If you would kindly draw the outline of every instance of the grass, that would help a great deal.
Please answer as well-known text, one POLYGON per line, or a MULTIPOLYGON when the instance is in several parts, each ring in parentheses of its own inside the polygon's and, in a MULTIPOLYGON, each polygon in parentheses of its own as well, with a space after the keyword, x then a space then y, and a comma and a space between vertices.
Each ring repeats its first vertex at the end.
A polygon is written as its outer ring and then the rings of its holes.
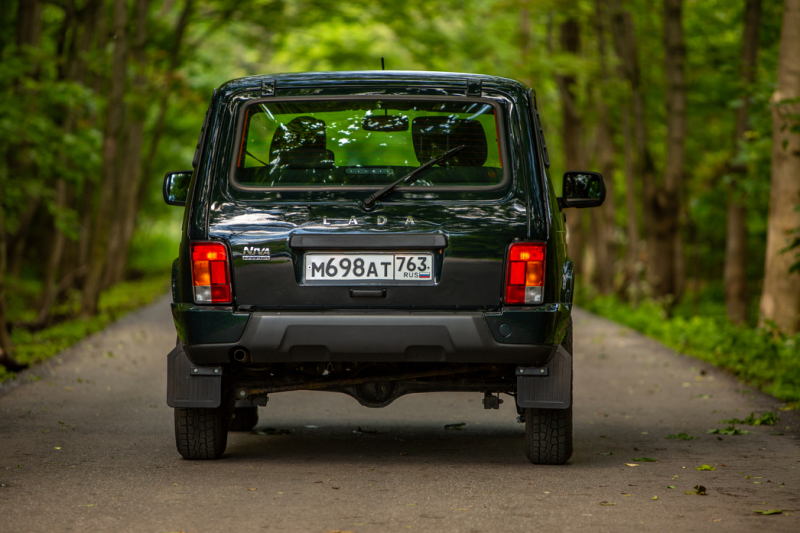
MULTIPOLYGON (((45 361, 90 335, 100 331, 125 314, 151 302, 165 293, 169 287, 169 272, 135 281, 128 281, 117 284, 101 294, 99 304, 99 314, 87 319, 73 319, 33 332, 18 328, 12 331, 12 340, 15 346, 14 356, 19 362, 33 365, 45 361)), ((14 379, 15 375, 0 365, 0 382, 14 379)))
POLYGON ((800 334, 786 335, 773 328, 760 328, 734 325, 723 317, 698 315, 669 317, 663 306, 653 301, 645 301, 635 307, 611 295, 588 298, 580 302, 581 306, 594 313, 626 325, 659 341, 676 350, 726 370, 749 384, 783 401, 794 403, 800 402, 800 334))

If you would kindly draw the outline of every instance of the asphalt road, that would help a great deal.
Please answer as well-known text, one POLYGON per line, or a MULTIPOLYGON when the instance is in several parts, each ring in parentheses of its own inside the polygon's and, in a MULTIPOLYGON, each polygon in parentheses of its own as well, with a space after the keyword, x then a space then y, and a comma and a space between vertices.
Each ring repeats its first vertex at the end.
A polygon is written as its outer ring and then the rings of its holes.
POLYGON ((254 432, 230 434, 227 454, 216 462, 184 461, 175 451, 172 412, 165 404, 166 354, 174 344, 174 331, 166 299, 131 315, 59 356, 52 363, 24 374, 18 387, 5 387, 0 403, 0 531, 230 532, 271 531, 328 532, 666 531, 800 531, 800 450, 795 413, 780 412, 781 422, 773 427, 745 427, 752 433, 734 436, 706 434, 708 429, 726 427, 718 421, 779 408, 780 404, 698 361, 680 355, 628 329, 580 311, 575 311, 575 454, 567 466, 551 467, 529 465, 522 452, 523 431, 509 397, 499 410, 483 411, 480 394, 445 393, 402 397, 388 408, 370 410, 343 394, 296 392, 273 395, 254 432), (664 438, 682 432, 699 438, 690 441, 664 438), (706 487, 706 496, 685 494, 698 484, 706 487), (784 509, 784 514, 761 516, 754 510, 784 509), (444 430, 446 424, 466 422, 462 430, 444 430), (715 471, 697 471, 700 465, 712 465, 715 471))

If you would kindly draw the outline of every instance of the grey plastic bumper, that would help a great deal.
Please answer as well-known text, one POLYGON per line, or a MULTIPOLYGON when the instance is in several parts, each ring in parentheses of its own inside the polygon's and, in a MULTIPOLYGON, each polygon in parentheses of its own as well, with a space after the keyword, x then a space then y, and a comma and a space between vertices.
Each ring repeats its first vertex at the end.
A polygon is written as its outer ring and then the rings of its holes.
MULTIPOLYGON (((357 362, 425 362, 504 363, 524 365, 545 365, 555 352, 555 346, 550 344, 513 344, 497 342, 482 312, 440 312, 332 311, 311 313, 295 312, 256 312, 252 314, 244 332, 238 342, 227 344, 197 344, 184 346, 189 358, 197 365, 229 363, 231 349, 242 346, 248 350, 253 363, 350 361, 357 362)), ((547 337, 547 332, 541 331, 542 341, 547 337)))

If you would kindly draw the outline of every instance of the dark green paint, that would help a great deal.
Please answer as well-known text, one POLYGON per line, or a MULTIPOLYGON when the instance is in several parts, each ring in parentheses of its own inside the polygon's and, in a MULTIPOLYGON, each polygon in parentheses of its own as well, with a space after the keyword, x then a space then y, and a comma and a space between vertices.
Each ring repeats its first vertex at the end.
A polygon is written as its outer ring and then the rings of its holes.
POLYGON ((251 77, 232 81, 215 90, 189 190, 175 284, 175 315, 180 337, 192 344, 237 341, 249 315, 233 313, 235 309, 335 309, 348 308, 405 309, 480 309, 487 312, 486 319, 497 342, 558 344, 563 336, 572 303, 572 263, 566 256, 565 227, 533 125, 533 102, 528 89, 518 82, 498 77, 440 73, 376 72, 306 73, 251 77), (229 178, 234 155, 238 109, 251 100, 265 98, 263 86, 276 97, 363 95, 394 97, 417 95, 457 97, 467 95, 467 78, 480 81, 483 98, 490 98, 502 108, 507 162, 511 177, 503 188, 491 190, 429 192, 408 187, 380 201, 372 211, 365 211, 363 201, 370 191, 232 191, 229 178), (377 233, 445 233, 449 246, 435 253, 437 285, 426 287, 387 287, 387 298, 377 301, 353 300, 346 286, 301 286, 304 250, 292 250, 287 243, 294 233, 333 233, 340 234, 377 233), (236 305, 227 310, 193 305, 189 242, 203 240, 221 241, 228 246, 232 257, 232 279, 236 305), (534 307, 505 307, 503 303, 504 261, 508 245, 517 240, 546 242, 545 305, 534 307), (243 261, 242 252, 245 245, 270 248, 271 261, 243 261), (502 322, 512 326, 512 335, 503 338, 496 330, 502 322), (377 217, 386 217, 387 223, 378 227, 377 217), (354 217, 358 225, 347 224, 354 217), (414 224, 405 224, 410 215, 414 224))

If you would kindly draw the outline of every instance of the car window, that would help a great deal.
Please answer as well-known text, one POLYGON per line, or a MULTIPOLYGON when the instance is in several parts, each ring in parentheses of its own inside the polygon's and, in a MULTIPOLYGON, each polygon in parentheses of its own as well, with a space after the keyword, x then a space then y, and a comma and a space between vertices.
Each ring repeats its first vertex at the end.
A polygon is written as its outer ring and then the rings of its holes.
POLYGON ((465 147, 446 162, 427 171, 413 186, 418 187, 464 186, 487 187, 499 185, 503 180, 503 168, 495 106, 486 102, 442 100, 318 100, 262 102, 244 107, 240 138, 233 174, 234 183, 248 187, 374 187, 388 184, 421 165, 457 146, 465 147))

